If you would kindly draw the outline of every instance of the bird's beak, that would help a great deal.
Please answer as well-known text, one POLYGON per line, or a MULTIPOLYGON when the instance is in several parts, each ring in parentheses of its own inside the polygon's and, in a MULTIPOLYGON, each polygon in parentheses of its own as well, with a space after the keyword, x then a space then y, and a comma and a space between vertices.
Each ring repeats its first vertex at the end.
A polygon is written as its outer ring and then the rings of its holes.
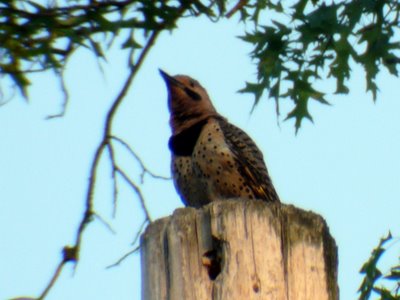
POLYGON ((161 69, 159 69, 159 71, 162 77, 166 80, 168 80, 172 78, 172 76, 171 76, 167 73, 161 69))
POLYGON ((167 84, 168 85, 172 84, 176 85, 181 86, 181 83, 172 76, 167 73, 161 69, 159 69, 159 71, 161 75, 167 84))

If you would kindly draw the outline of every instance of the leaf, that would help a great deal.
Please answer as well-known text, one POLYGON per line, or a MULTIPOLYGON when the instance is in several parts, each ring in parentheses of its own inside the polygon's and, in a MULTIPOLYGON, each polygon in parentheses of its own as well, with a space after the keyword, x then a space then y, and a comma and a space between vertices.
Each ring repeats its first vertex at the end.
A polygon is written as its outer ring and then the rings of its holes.
POLYGON ((274 85, 271 88, 269 92, 269 97, 274 99, 275 101, 276 109, 276 113, 278 117, 280 114, 279 98, 280 94, 280 83, 281 81, 279 77, 278 79, 274 85))
POLYGON ((260 85, 262 84, 258 84, 247 82, 245 88, 242 89, 237 92, 242 93, 250 93, 254 95, 255 97, 255 105, 258 104, 259 101, 262 95, 264 90, 264 86, 260 85))
POLYGON ((318 8, 307 15, 304 20, 307 25, 313 32, 317 31, 324 34, 332 34, 336 32, 340 27, 338 21, 337 14, 337 10, 339 5, 335 4, 327 5, 324 1, 318 8))
POLYGON ((387 274, 384 278, 386 279, 399 281, 400 279, 400 271, 392 270, 388 276, 387 274))
POLYGON ((246 32, 244 36, 239 36, 239 38, 246 42, 254 44, 258 44, 261 43, 265 46, 266 42, 262 32, 258 31, 254 31, 256 32, 252 33, 253 34, 246 32))
POLYGON ((286 115, 285 121, 290 119, 293 118, 295 119, 295 131, 297 135, 299 129, 300 129, 302 121, 304 118, 308 119, 312 122, 314 121, 313 120, 310 114, 309 115, 307 104, 308 106, 308 99, 302 98, 304 99, 299 99, 296 103, 294 109, 286 115))
POLYGON ((29 80, 25 74, 21 71, 17 71, 16 73, 11 73, 9 74, 12 78, 16 84, 20 91, 23 96, 27 99, 28 97, 27 91, 27 87, 31 84, 29 80))
POLYGON ((196 8, 198 12, 209 16, 214 14, 213 13, 212 10, 207 6, 204 5, 201 1, 193 0, 192 3, 193 1, 192 5, 196 8))
POLYGON ((300 0, 291 7, 294 9, 294 13, 293 15, 295 18, 302 19, 304 15, 304 11, 306 6, 308 2, 308 0, 300 0))
POLYGON ((383 63, 384 65, 392 75, 398 76, 397 66, 400 62, 400 59, 395 55, 391 53, 390 53, 383 58, 383 63))
POLYGON ((92 49, 96 55, 98 57, 105 58, 103 51, 100 44, 99 43, 94 41, 94 40, 90 38, 88 39, 92 49))
POLYGON ((374 292, 378 293, 381 297, 382 300, 399 300, 399 297, 394 297, 396 296, 392 295, 391 291, 386 288, 382 287, 374 287, 374 292))
POLYGON ((349 91, 349 90, 345 83, 350 77, 350 73, 351 69, 349 65, 350 56, 351 57, 355 55, 354 51, 348 40, 347 33, 342 33, 337 41, 333 41, 333 47, 336 53, 334 59, 330 65, 329 64, 330 70, 328 76, 329 77, 333 76, 336 80, 336 89, 335 93, 337 94, 341 93, 346 95, 349 91))
POLYGON ((375 284, 378 279, 382 277, 382 272, 378 269, 377 264, 379 260, 382 255, 386 250, 383 246, 392 239, 390 231, 387 236, 381 239, 378 245, 372 252, 370 257, 366 263, 364 263, 360 271, 361 274, 365 274, 364 278, 358 290, 361 294, 360 295, 359 300, 366 300, 370 298, 371 293, 375 288, 375 284))
POLYGON ((138 49, 142 48, 142 45, 137 42, 131 34, 121 46, 122 50, 123 49, 131 48, 138 49))

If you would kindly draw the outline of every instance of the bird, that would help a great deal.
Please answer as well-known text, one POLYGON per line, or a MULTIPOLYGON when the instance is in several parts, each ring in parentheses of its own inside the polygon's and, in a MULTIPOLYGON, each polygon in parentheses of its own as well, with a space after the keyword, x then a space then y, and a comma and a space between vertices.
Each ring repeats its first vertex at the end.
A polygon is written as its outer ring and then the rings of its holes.
POLYGON ((215 201, 230 199, 250 200, 257 199, 272 203, 280 203, 279 197, 271 181, 262 153, 253 140, 242 130, 231 123, 216 111, 206 90, 197 80, 185 75, 178 75, 172 76, 160 69, 160 73, 166 84, 168 92, 168 106, 170 114, 170 125, 172 133, 168 143, 171 154, 171 171, 175 187, 183 202, 187 206, 198 208, 215 201))

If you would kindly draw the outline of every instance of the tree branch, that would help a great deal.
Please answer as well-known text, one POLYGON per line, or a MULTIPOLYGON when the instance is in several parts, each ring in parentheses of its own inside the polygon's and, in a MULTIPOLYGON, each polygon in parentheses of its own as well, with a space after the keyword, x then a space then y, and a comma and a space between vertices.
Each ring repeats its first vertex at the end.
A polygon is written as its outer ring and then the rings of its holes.
MULTIPOLYGON (((140 249, 140 245, 137 246, 127 253, 125 254, 114 263, 106 267, 107 269, 112 268, 121 264, 126 258, 135 253, 140 249)), ((135 236, 133 240, 132 245, 135 245, 138 241, 143 230, 145 226, 149 221, 150 220, 145 219, 141 225, 135 236)))
POLYGON ((56 269, 50 281, 42 293, 37 299, 37 300, 41 300, 45 298, 47 294, 53 286, 61 273, 61 272, 66 261, 63 259, 59 264, 56 269))
POLYGON ((144 178, 145 174, 149 174, 152 177, 156 179, 169 180, 171 180, 171 177, 164 176, 156 174, 148 169, 145 165, 142 160, 130 146, 123 140, 122 139, 115 136, 111 136, 110 138, 118 142, 125 147, 128 151, 138 162, 139 163, 142 170, 140 177, 141 177, 141 182, 143 183, 144 178))
MULTIPOLYGON (((90 168, 89 182, 85 204, 85 210, 77 231, 74 245, 64 247, 64 255, 49 283, 41 295, 39 299, 43 299, 54 285, 66 262, 71 261, 75 263, 75 269, 79 260, 79 255, 83 233, 95 214, 93 207, 93 198, 96 182, 96 177, 97 171, 103 152, 106 148, 111 149, 110 139, 112 136, 112 123, 118 108, 122 102, 128 91, 132 81, 137 74, 143 62, 154 43, 160 32, 161 31, 154 31, 150 37, 145 47, 141 53, 136 64, 131 67, 130 72, 120 92, 112 104, 107 114, 102 139, 97 148, 90 168)), ((146 219, 150 222, 151 218, 146 207, 143 196, 139 188, 115 163, 115 158, 111 155, 111 162, 114 168, 113 173, 118 172, 132 188, 137 194, 140 200, 146 219)))
POLYGON ((131 187, 135 192, 138 196, 142 207, 142 209, 144 212, 147 220, 150 222, 152 221, 151 217, 150 217, 148 209, 147 209, 143 195, 140 189, 129 177, 125 172, 118 167, 116 167, 117 169, 116 168, 117 173, 119 173, 131 187))

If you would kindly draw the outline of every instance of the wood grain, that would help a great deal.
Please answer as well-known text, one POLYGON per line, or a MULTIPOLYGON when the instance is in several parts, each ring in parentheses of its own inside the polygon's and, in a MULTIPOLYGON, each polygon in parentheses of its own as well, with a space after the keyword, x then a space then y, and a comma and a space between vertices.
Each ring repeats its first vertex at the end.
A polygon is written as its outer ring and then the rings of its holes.
POLYGON ((141 239, 142 271, 142 299, 147 300, 216 299, 214 300, 243 299, 249 300, 256 299, 301 300, 319 299, 338 300, 337 271, 337 248, 324 219, 317 214, 286 205, 268 204, 262 201, 249 201, 225 200, 212 203, 200 209, 188 208, 177 209, 172 216, 157 221, 149 225, 141 239))

